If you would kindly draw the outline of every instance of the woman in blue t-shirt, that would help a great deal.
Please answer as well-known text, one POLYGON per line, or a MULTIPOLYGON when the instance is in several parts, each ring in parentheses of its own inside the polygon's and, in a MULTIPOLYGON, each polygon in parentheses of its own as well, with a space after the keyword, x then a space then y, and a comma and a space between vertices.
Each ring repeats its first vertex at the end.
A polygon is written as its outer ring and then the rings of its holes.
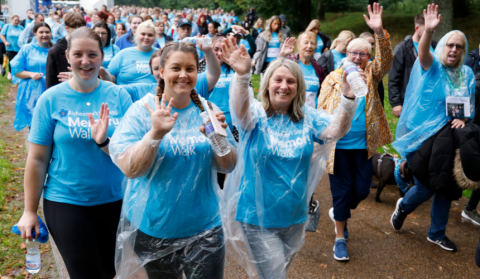
MULTIPOLYGON (((5 25, 2 29, 0 33, 0 38, 5 45, 6 49, 6 55, 8 58, 10 63, 14 58, 17 54, 19 52, 20 48, 18 44, 18 40, 20 35, 25 28, 19 24, 19 15, 12 15, 10 18, 11 23, 5 25)), ((9 64, 9 79, 11 79, 11 71, 12 67, 9 64)))
POLYGON ((316 35, 317 40, 316 41, 315 54, 314 56, 315 60, 318 60, 322 54, 329 50, 331 46, 331 42, 329 37, 322 32, 321 31, 321 24, 319 20, 317 19, 313 19, 307 27, 305 31, 309 31, 315 33, 316 35))
POLYGON ((156 41, 154 45, 154 47, 158 48, 159 49, 163 48, 168 42, 173 41, 173 39, 165 34, 165 30, 167 29, 165 23, 162 21, 160 20, 155 23, 156 35, 156 41))
POLYGON ((324 69, 325 75, 327 75, 334 71, 338 69, 342 66, 342 60, 347 57, 346 50, 349 42, 355 39, 355 35, 352 31, 345 30, 340 32, 337 38, 333 42, 330 50, 324 53, 318 60, 318 64, 324 69))
POLYGON ((264 22, 263 18, 258 18, 257 22, 254 24, 254 28, 257 29, 258 33, 259 34, 265 30, 264 23, 264 22))
POLYGON ((125 176, 113 163, 109 156, 108 143, 111 136, 131 103, 129 96, 122 88, 98 79, 103 57, 101 40, 95 32, 87 27, 80 27, 69 35, 66 57, 72 68, 73 76, 70 80, 48 89, 38 100, 29 137, 30 147, 25 174, 25 209, 18 225, 23 237, 31 239, 32 228, 38 233, 38 224, 37 213, 39 201, 43 192, 43 207, 46 223, 66 265, 70 278, 91 278, 93 273, 98 278, 113 278, 115 274, 115 241, 122 203, 122 182, 125 176))
POLYGON ((322 82, 325 78, 323 68, 319 66, 314 57, 317 35, 312 32, 307 31, 301 34, 300 34, 297 45, 298 52, 296 55, 292 55, 296 41, 295 38, 288 38, 285 42, 279 55, 282 58, 287 57, 297 62, 301 69, 305 80, 306 88, 306 97, 305 104, 310 106, 316 109, 318 102, 318 98, 322 82))
POLYGON ((149 20, 144 22, 139 25, 135 36, 137 44, 136 47, 128 48, 121 50, 111 61, 107 69, 110 76, 108 79, 119 85, 134 83, 153 83, 155 80, 149 69, 149 61, 152 54, 155 50, 152 45, 155 43, 156 31, 152 21, 149 20))
POLYGON ((260 102, 255 99, 248 85, 251 78, 250 69, 250 58, 244 47, 239 48, 232 39, 228 48, 224 46, 222 57, 236 72, 230 85, 232 90, 229 104, 233 122, 240 132, 239 159, 235 170, 228 176, 224 190, 226 198, 225 227, 233 248, 240 262, 254 263, 258 278, 286 278, 287 269, 304 242, 304 233, 308 210, 308 203, 313 192, 321 177, 334 143, 348 132, 356 107, 355 96, 346 81, 346 75, 343 76, 341 105, 333 117, 327 113, 305 105, 305 84, 302 72, 298 64, 291 60, 280 58, 272 62, 266 70, 259 89, 260 102))
POLYGON ((45 91, 46 85, 45 81, 47 57, 49 49, 52 45, 51 40, 51 30, 49 25, 43 22, 37 24, 33 27, 33 31, 36 41, 29 44, 24 44, 16 56, 11 62, 13 78, 13 84, 18 84, 15 108, 15 118, 13 127, 18 131, 31 126, 32 118, 38 98, 45 91))
POLYGON ((271 17, 269 21, 269 25, 266 30, 257 37, 256 41, 257 49, 253 57, 252 62, 252 66, 255 66, 255 74, 259 75, 264 72, 267 68, 269 63, 275 60, 278 56, 283 43, 285 39, 283 33, 280 28, 281 26, 281 21, 279 17, 275 15, 271 17))
POLYGON ((102 67, 107 68, 114 56, 120 52, 120 51, 119 47, 112 43, 110 30, 105 22, 101 21, 98 21, 98 22, 94 24, 93 28, 92 28, 97 35, 102 39, 102 41, 104 56, 102 67))
MULTIPOLYGON (((160 78, 156 95, 148 94, 130 108, 114 135, 110 147, 111 157, 129 179, 125 190, 122 220, 119 230, 120 240, 117 247, 117 254, 119 277, 130 278, 137 270, 143 266, 149 278, 180 278, 183 272, 187 278, 223 278, 225 259, 225 245, 220 213, 219 188, 216 182, 216 171, 230 173, 236 164, 236 149, 227 142, 231 152, 221 157, 212 149, 210 142, 204 134, 201 112, 205 111, 208 102, 198 95, 207 95, 205 88, 200 92, 194 89, 197 81, 198 55, 194 44, 173 42, 168 44, 161 50, 160 63, 160 78), (132 264, 132 258, 137 258, 136 264, 132 264)), ((234 142, 227 124, 223 123, 222 127, 227 128, 228 142, 234 142)), ((217 119, 222 121, 226 118, 218 112, 217 119)))

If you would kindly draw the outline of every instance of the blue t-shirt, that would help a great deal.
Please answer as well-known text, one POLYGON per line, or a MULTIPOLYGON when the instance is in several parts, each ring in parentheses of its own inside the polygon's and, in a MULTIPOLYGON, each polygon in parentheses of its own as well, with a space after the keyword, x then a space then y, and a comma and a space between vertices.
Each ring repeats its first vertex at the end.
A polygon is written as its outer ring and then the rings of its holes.
POLYGON ((230 68, 230 71, 227 73, 228 68, 226 64, 222 64, 221 69, 221 74, 214 88, 211 93, 207 96, 201 96, 212 102, 219 107, 219 108, 224 114, 226 118, 225 122, 229 125, 230 128, 233 132, 233 126, 231 117, 230 113, 229 102, 229 90, 231 81, 235 73, 233 69, 230 68))
POLYGON ((135 48, 127 48, 120 51, 111 61, 108 67, 108 72, 115 76, 116 76, 116 84, 121 85, 135 83, 155 83, 156 81, 154 77, 151 72, 149 64, 150 58, 153 53, 156 49, 154 47, 150 52, 145 52, 138 50, 135 48))
POLYGON ((343 58, 345 58, 347 57, 346 54, 342 54, 337 51, 338 50, 332 49, 331 51, 333 55, 334 61, 334 66, 335 70, 341 67, 343 62, 342 63, 343 58))
POLYGON ((336 149, 350 149, 348 150, 356 149, 367 149, 366 132, 365 104, 365 96, 363 97, 357 97, 356 100, 358 106, 355 112, 355 114, 352 120, 351 128, 349 132, 337 142, 336 149))
POLYGON ((156 41, 156 42, 158 45, 158 46, 160 49, 164 47, 166 43, 165 36, 161 37, 163 38, 158 38, 157 36, 156 41))
MULTIPOLYGON (((314 149, 314 142, 323 143, 319 138, 321 134, 331 121, 331 117, 326 118, 324 113, 308 106, 304 106, 304 110, 305 118, 296 123, 290 120, 288 115, 279 115, 258 121, 249 136, 243 156, 244 160, 244 172, 241 176, 239 191, 240 195, 234 220, 266 228, 285 228, 292 225, 304 223, 308 215, 307 196, 307 190, 308 172, 314 149), (259 184, 263 185, 261 193, 263 199, 257 196, 259 184), (304 125, 306 117, 312 117, 311 125, 304 125), (257 212, 257 206, 260 200, 262 212, 257 212), (263 217, 260 224, 259 215, 263 217)), ((265 115, 266 113, 261 103, 257 102, 250 106, 253 118, 257 115, 265 115)), ((240 131, 240 136, 244 135, 244 131, 240 131)), ((242 137, 239 141, 246 140, 242 137)))
POLYGON ((320 53, 321 55, 324 45, 324 43, 322 39, 318 34, 317 36, 317 41, 316 46, 315 53, 320 53))
POLYGON ((266 57, 265 62, 271 62, 277 58, 280 52, 280 41, 278 35, 278 33, 274 32, 272 32, 272 36, 270 41, 268 43, 267 53, 266 57))
POLYGON ((248 41, 249 40, 243 39, 240 40, 240 45, 244 45, 244 46, 248 53, 250 50, 250 45, 248 41))
MULTIPOLYGON (((164 136, 159 146, 155 164, 147 174, 131 180, 124 197, 124 209, 129 220, 143 232, 153 237, 170 239, 189 237, 221 225, 221 218, 219 210, 219 201, 216 192, 218 185, 214 184, 212 175, 216 175, 213 150, 207 139, 198 129, 202 126, 201 111, 194 102, 190 101, 189 105, 183 109, 172 108, 171 114, 178 113, 178 117, 172 130, 164 136)), ((155 97, 149 94, 133 104, 123 119, 113 138, 114 144, 110 148, 112 155, 124 153, 133 144, 141 140, 151 128, 151 117, 145 108, 144 103, 154 108, 155 97)), ((228 129, 228 138, 230 142, 234 143, 233 137, 228 129)))
POLYGON ((92 138, 88 113, 92 113, 94 118, 98 120, 101 104, 108 103, 110 112, 108 136, 112 136, 115 129, 132 102, 127 93, 121 87, 100 80, 100 85, 92 92, 87 94, 74 91, 66 81, 47 90, 39 99, 37 103, 28 140, 33 143, 41 145, 52 145, 51 161, 48 167, 46 180, 43 194, 46 200, 84 206, 91 206, 114 202, 122 199, 122 182, 125 176, 113 163, 111 159, 97 146, 92 138), (91 105, 87 106, 88 101, 91 105))
POLYGON ((108 47, 104 47, 103 49, 104 53, 104 60, 102 64, 102 66, 107 69, 112 59, 120 52, 120 48, 114 44, 113 45, 110 41, 110 45, 108 47))
POLYGON ((6 37, 7 42, 9 42, 11 46, 6 46, 6 51, 10 51, 17 52, 20 50, 18 43, 19 38, 24 29, 24 27, 20 25, 15 26, 10 24, 8 24, 1 30, 1 34, 6 37))
POLYGON ((311 64, 307 66, 305 65, 299 60, 299 65, 303 73, 306 87, 306 99, 305 104, 315 108, 317 107, 318 99, 318 92, 320 88, 320 84, 319 79, 312 64, 311 64))
POLYGON ((125 34, 121 36, 117 39, 115 44, 120 48, 120 50, 127 48, 135 47, 136 45, 129 40, 129 37, 131 33, 131 30, 128 30, 125 34))
MULTIPOLYGON (((122 86, 127 92, 131 96, 132 102, 136 102, 145 96, 149 93, 156 95, 158 83, 154 83, 142 83, 122 85, 122 86)), ((195 88, 197 94, 203 97, 207 96, 208 92, 208 81, 206 72, 198 74, 197 81, 195 88)))
POLYGON ((5 23, 4 22, 0 20, 0 29, 2 29, 4 27, 5 23))
MULTIPOLYGON (((420 44, 416 42, 412 40, 412 41, 414 45, 415 49, 417 52, 418 54, 418 46, 420 44)), ((430 51, 433 53, 435 53, 435 51, 431 45, 430 47, 430 51)))

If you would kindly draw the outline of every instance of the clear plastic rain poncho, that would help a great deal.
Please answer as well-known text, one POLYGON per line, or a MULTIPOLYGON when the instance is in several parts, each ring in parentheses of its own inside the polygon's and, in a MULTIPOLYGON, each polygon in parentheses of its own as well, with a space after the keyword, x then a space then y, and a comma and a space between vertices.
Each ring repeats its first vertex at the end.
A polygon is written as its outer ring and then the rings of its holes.
MULTIPOLYGON (((117 237, 116 258, 117 278, 181 278, 184 273, 189 279, 193 273, 198 278, 218 278, 210 274, 223 274, 225 257, 225 242, 220 211, 222 198, 222 192, 217 182, 217 167, 212 148, 207 137, 198 130, 203 126, 199 108, 192 100, 187 108, 181 109, 172 108, 171 114, 178 112, 178 117, 172 130, 164 136, 160 142, 150 139, 147 133, 152 129, 151 117, 144 105, 146 102, 153 110, 155 106, 155 97, 149 93, 131 106, 116 129, 109 146, 110 155, 113 161, 129 177, 137 177, 128 180, 124 186, 124 195, 122 213, 117 237)), ((231 131, 227 128, 228 140, 235 144, 231 131)), ((207 103, 200 97, 205 109, 207 103)))
POLYGON ((449 38, 457 32, 465 37, 465 49, 468 50, 468 42, 464 34, 460 31, 452 31, 443 36, 439 42, 433 55, 433 61, 429 71, 425 72, 422 68, 418 59, 416 60, 411 73, 409 83, 406 90, 405 99, 401 115, 396 130, 396 141, 392 144, 396 151, 400 153, 405 159, 407 155, 418 150, 425 141, 441 129, 452 118, 447 116, 446 99, 449 96, 462 97, 468 97, 470 101, 470 118, 473 118, 475 106, 475 77, 470 67, 464 65, 466 53, 459 62, 460 66, 456 69, 445 66, 440 62, 444 49, 447 51, 446 44, 449 38))
POLYGON ((32 118, 37 101, 41 94, 45 91, 46 85, 45 81, 46 69, 46 64, 49 48, 40 47, 35 41, 22 47, 19 52, 11 62, 12 72, 12 80, 14 84, 18 84, 15 111, 15 117, 13 126, 15 130, 19 131, 26 127, 31 125, 32 118), (22 79, 15 76, 18 73, 24 71, 37 73, 41 73, 44 75, 38 80, 33 80, 32 78, 22 79))
MULTIPOLYGON (((288 267, 304 243, 305 235, 304 230, 307 218, 309 201, 323 173, 335 142, 349 131, 352 119, 357 106, 356 102, 341 98, 341 103, 332 115, 322 110, 317 110, 306 105, 302 107, 303 119, 296 123, 287 115, 268 116, 262 103, 255 99, 252 91, 248 86, 252 75, 240 76, 234 75, 230 88, 230 107, 233 123, 240 132, 240 140, 237 148, 238 160, 235 170, 227 176, 224 190, 227 208, 222 210, 224 217, 224 228, 228 237, 228 256, 234 258, 245 270, 250 278, 286 278, 288 267)), ((291 67, 299 67, 294 61, 286 60, 282 63, 292 63, 291 67)), ((303 73, 299 82, 304 82, 303 73)))

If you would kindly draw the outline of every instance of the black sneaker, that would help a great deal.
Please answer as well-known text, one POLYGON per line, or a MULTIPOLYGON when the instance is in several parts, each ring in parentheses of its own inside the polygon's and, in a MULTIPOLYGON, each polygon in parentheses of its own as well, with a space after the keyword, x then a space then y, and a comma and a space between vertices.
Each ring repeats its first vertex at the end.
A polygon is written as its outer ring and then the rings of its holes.
POLYGON ((446 237, 440 240, 433 240, 428 237, 427 236, 427 240, 433 243, 438 245, 445 250, 450 251, 452 252, 457 250, 457 246, 451 241, 446 237))
POLYGON ((0 72, 2 76, 5 76, 6 72, 5 68, 4 67, 0 65, 0 72))
POLYGON ((403 210, 400 208, 400 204, 403 199, 404 198, 400 198, 397 202, 395 211, 394 212, 392 215, 391 219, 391 223, 393 227, 397 230, 400 230, 403 225, 404 221, 406 218, 408 214, 403 210))

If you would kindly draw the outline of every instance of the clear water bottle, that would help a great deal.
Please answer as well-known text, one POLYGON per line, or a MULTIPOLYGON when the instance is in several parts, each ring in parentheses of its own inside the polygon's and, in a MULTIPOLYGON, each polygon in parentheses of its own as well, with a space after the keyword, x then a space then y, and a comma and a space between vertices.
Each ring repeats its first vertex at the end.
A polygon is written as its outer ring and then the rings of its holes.
POLYGON ((343 69, 347 74, 347 80, 353 92, 356 96, 357 97, 361 97, 365 96, 368 92, 368 88, 365 82, 361 76, 360 75, 357 67, 355 63, 351 62, 348 58, 344 58, 343 61, 343 69))
POLYGON ((230 145, 227 141, 226 137, 216 133, 212 124, 209 116, 207 112, 205 111, 201 113, 202 121, 205 128, 205 132, 210 140, 212 144, 212 146, 215 152, 218 156, 222 157, 230 153, 231 149, 230 145))
POLYGON ((212 39, 209 37, 187 37, 183 39, 182 38, 181 42, 187 42, 198 45, 199 44, 200 44, 204 47, 211 47, 212 45, 212 39))
POLYGON ((27 272, 33 274, 37 273, 40 271, 41 265, 41 261, 39 247, 40 242, 36 239, 31 240, 33 241, 28 241, 28 238, 26 241, 26 247, 27 251, 26 258, 26 264, 27 272))

